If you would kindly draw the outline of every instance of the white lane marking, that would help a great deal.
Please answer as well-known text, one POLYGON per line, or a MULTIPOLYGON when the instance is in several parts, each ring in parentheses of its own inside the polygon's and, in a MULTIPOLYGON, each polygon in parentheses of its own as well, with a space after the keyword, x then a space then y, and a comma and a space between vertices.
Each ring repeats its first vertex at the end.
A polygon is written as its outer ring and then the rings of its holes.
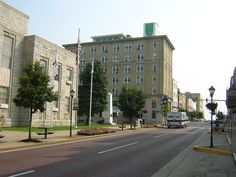
POLYGON ((30 170, 32 171, 28 171, 20 173, 14 175, 8 176, 11 177, 15 177, 24 175, 35 172, 34 170, 30 170))
POLYGON ((169 134, 167 133, 166 133, 152 137, 154 138, 158 138, 169 134))
POLYGON ((104 151, 98 152, 98 155, 108 152, 112 151, 123 148, 129 146, 139 143, 137 141, 132 143, 131 143, 121 146, 110 149, 104 151))

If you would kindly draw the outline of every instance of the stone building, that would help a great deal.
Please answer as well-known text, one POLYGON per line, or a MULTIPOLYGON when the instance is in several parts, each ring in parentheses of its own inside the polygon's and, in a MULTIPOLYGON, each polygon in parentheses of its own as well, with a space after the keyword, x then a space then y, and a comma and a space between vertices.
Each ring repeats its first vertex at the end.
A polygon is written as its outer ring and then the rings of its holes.
MULTIPOLYGON (((113 97, 113 102, 115 103, 121 90, 124 85, 128 87, 135 87, 144 91, 146 98, 146 103, 143 116, 146 122, 162 122, 161 111, 161 105, 163 97, 168 97, 168 103, 171 108, 172 104, 173 93, 172 74, 172 54, 174 47, 169 39, 166 35, 160 35, 156 32, 158 27, 156 23, 148 23, 144 25, 144 36, 134 38, 129 35, 119 34, 96 36, 92 37, 93 41, 89 42, 81 43, 82 49, 80 66, 82 71, 86 64, 92 60, 96 60, 101 61, 109 83, 108 87, 108 91, 112 93, 113 97)), ((63 46, 72 52, 76 52, 76 44, 67 44, 63 46)))
MULTIPOLYGON (((33 126, 42 126, 46 124, 55 125, 64 125, 69 124, 70 114, 70 90, 76 90, 76 77, 75 54, 59 46, 39 37, 34 35, 28 36, 28 30, 29 16, 23 13, 1 1, 0 2, 0 122, 2 126, 21 125, 27 125, 29 117, 29 110, 21 108, 15 106, 13 99, 16 96, 19 85, 19 77, 25 64, 32 63, 39 60, 51 79, 50 84, 54 86, 54 90, 59 92, 60 98, 55 102, 45 104, 47 110, 43 113, 39 112, 33 115, 33 126), (56 57, 58 61, 58 78, 53 78, 53 69, 56 68, 52 65, 56 57)), ((76 115, 73 111, 73 117, 76 115)))

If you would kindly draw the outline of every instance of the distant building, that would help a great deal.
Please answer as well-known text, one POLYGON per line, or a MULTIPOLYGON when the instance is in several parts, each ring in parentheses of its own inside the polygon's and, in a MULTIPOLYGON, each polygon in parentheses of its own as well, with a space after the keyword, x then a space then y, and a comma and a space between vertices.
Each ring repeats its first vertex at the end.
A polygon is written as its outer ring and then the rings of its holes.
MULTIPOLYGON (((57 102, 49 103, 45 103, 46 111, 42 113, 38 112, 33 115, 33 126, 43 126, 44 124, 51 125, 65 125, 69 124, 70 114, 70 90, 72 89, 76 90, 75 54, 46 40, 34 35, 28 37, 28 29, 29 17, 25 14, 11 7, 0 0, 0 125, 5 126, 28 125, 29 115, 29 110, 21 108, 15 106, 13 99, 16 96, 19 85, 19 77, 25 64, 40 61, 45 70, 51 78, 51 85, 54 86, 54 90, 59 92, 60 97, 57 102), (58 65, 59 63, 58 72, 58 76, 54 78, 53 75, 53 65, 56 55, 55 51, 57 51, 58 65)), ((73 117, 76 115, 73 112, 73 117)))
POLYGON ((236 66, 234 69, 233 75, 230 80, 230 86, 228 90, 226 90, 226 103, 230 117, 233 121, 235 124, 236 120, 236 66))
MULTIPOLYGON (((172 54, 174 47, 169 39, 166 35, 158 35, 158 25, 155 23, 148 23, 144 25, 144 37, 138 37, 134 38, 129 35, 119 34, 96 36, 92 37, 93 41, 80 44, 82 47, 80 68, 82 72, 85 66, 85 65, 93 59, 101 61, 109 83, 108 87, 108 91, 112 93, 113 97, 113 102, 116 102, 122 86, 133 87, 143 90, 146 96, 146 103, 143 116, 146 122, 162 122, 161 111, 162 98, 167 95, 168 99, 168 103, 171 108, 172 106, 173 92, 172 59, 172 54)), ((76 44, 67 44, 63 46, 72 52, 76 52, 76 44)))

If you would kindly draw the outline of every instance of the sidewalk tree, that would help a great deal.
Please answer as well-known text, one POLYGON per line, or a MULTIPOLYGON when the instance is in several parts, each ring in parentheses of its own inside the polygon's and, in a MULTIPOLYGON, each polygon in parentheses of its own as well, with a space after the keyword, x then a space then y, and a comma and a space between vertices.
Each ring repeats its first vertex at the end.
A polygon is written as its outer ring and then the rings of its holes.
MULTIPOLYGON (((93 83, 92 94, 92 108, 91 113, 92 115, 97 114, 101 114, 107 107, 107 93, 108 95, 107 86, 108 84, 107 79, 103 70, 102 66, 100 62, 95 60, 94 63, 93 83)), ((88 63, 85 68, 80 74, 79 96, 79 109, 78 111, 79 115, 86 115, 87 117, 86 124, 89 124, 89 112, 90 102, 91 78, 91 74, 92 64, 88 63)))
POLYGON ((135 128, 135 124, 136 118, 144 107, 145 105, 145 98, 144 94, 141 90, 134 88, 129 88, 123 87, 119 96, 119 101, 118 99, 119 104, 118 106, 119 108, 130 121, 131 129, 133 124, 135 128))
POLYGON ((32 118, 32 114, 38 111, 38 110, 42 112, 45 110, 45 106, 44 108, 46 102, 51 102, 58 99, 58 94, 55 92, 53 92, 53 87, 49 86, 50 79, 48 75, 43 69, 38 61, 37 61, 33 64, 29 64, 24 67, 23 72, 19 79, 20 88, 19 86, 18 91, 18 92, 16 96, 13 100, 16 105, 17 106, 30 109, 29 126, 29 132, 28 141, 31 141, 31 136, 32 118))

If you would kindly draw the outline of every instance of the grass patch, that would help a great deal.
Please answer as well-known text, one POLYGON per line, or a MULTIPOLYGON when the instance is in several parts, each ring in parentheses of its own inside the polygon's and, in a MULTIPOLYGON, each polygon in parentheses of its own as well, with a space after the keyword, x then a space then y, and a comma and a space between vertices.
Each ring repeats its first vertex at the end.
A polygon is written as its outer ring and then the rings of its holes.
MULTIPOLYGON (((76 129, 73 125, 72 129, 76 130, 81 129, 89 129, 104 128, 111 127, 111 125, 93 124, 92 124, 90 128, 88 125, 83 124, 79 124, 77 128, 76 129)), ((17 131, 28 132, 29 127, 0 127, 0 130, 13 131, 17 131)), ((69 130, 70 126, 55 126, 50 129, 50 130, 57 131, 69 130)), ((36 132, 43 131, 43 129, 41 128, 36 127, 32 127, 32 132, 36 132)))

